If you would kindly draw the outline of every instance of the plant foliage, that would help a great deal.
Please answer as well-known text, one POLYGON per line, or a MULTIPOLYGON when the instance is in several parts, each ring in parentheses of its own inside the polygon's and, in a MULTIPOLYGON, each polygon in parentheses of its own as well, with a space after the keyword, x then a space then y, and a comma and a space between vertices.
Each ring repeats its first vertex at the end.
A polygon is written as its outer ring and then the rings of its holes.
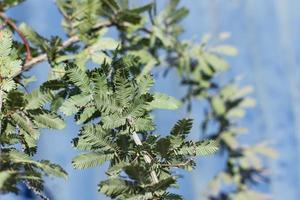
MULTIPOLYGON (((188 14, 188 9, 179 5, 179 0, 172 0, 160 11, 154 2, 133 7, 129 1, 105 0, 55 0, 63 19, 62 25, 68 37, 65 41, 58 37, 44 38, 24 22, 18 26, 4 14, 7 9, 23 1, 17 0, 7 0, 0 3, 0 17, 2 21, 0 36, 0 118, 1 122, 0 147, 0 193, 19 192, 19 183, 23 183, 44 200, 48 198, 43 194, 43 175, 51 175, 66 178, 67 174, 61 167, 46 160, 36 161, 31 157, 38 151, 37 143, 41 129, 64 129, 65 123, 61 116, 73 116, 76 122, 81 128, 76 138, 72 141, 73 147, 83 152, 73 158, 72 164, 75 169, 83 169, 99 166, 108 163, 107 178, 99 182, 98 191, 113 199, 183 199, 183 197, 169 189, 178 187, 178 169, 191 170, 196 167, 195 157, 213 154, 220 148, 228 154, 225 170, 216 176, 210 185, 210 192, 207 199, 241 199, 241 195, 257 199, 265 197, 249 188, 255 183, 253 177, 262 174, 264 166, 260 156, 274 156, 275 152, 263 143, 249 147, 240 144, 237 138, 240 133, 237 120, 243 116, 246 108, 254 104, 252 99, 246 98, 248 88, 239 89, 235 81, 223 84, 219 83, 218 76, 230 67, 223 57, 236 55, 237 51, 234 47, 222 44, 210 45, 211 40, 209 36, 205 36, 200 43, 180 39, 184 29, 180 23, 188 14), (206 102, 201 132, 207 135, 200 140, 191 140, 190 136, 193 120, 188 118, 180 119, 168 133, 157 134, 152 111, 158 109, 174 110, 187 104, 187 111, 192 112, 193 103, 206 102), (151 73, 156 67, 166 75, 171 70, 175 70, 187 92, 180 101, 166 94, 153 91, 152 86, 156 83, 151 73), (47 61, 50 66, 49 78, 40 87, 28 92, 28 84, 34 80, 33 76, 26 77, 23 73, 43 61, 47 61), (11 31, 21 36, 22 42, 12 41, 11 31), (118 33, 118 37, 109 37, 108 33, 112 28, 118 33), (210 131, 211 122, 217 123, 217 131, 210 131), (223 184, 233 186, 234 190, 223 190, 223 184)), ((228 33, 221 33, 219 39, 222 43, 228 37, 228 33)))
POLYGON ((64 128, 65 124, 61 117, 54 113, 44 108, 44 104, 53 100, 53 94, 49 91, 41 92, 40 90, 36 90, 31 93, 25 92, 19 89, 21 85, 12 78, 14 74, 21 70, 21 61, 16 59, 16 53, 12 46, 12 40, 10 32, 5 30, 0 32, 0 71, 1 77, 0 88, 1 96, 0 94, 1 113, 0 118, 1 122, 0 149, 0 186, 1 192, 18 192, 17 182, 22 182, 35 192, 38 195, 44 198, 43 192, 43 175, 50 175, 67 178, 67 174, 60 166, 53 164, 46 160, 38 161, 33 160, 29 157, 35 153, 37 148, 37 141, 39 137, 40 128, 47 128, 60 129, 64 128))

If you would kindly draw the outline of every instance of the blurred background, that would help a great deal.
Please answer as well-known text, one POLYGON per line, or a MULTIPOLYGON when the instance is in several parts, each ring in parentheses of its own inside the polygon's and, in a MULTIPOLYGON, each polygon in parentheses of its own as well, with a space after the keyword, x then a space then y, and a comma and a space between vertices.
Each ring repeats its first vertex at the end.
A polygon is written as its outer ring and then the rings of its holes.
MULTIPOLYGON (((260 190, 267 191, 272 195, 271 199, 280 200, 298 200, 300 195, 300 145, 300 44, 300 2, 295 0, 186 0, 180 3, 190 9, 190 15, 182 22, 186 30, 182 39, 201 38, 206 32, 216 36, 221 32, 230 32, 232 36, 228 43, 236 46, 239 51, 239 56, 228 59, 232 67, 229 72, 223 75, 224 79, 238 75, 243 75, 243 80, 239 84, 254 86, 253 96, 257 102, 257 106, 249 111, 241 123, 250 130, 244 142, 249 144, 264 140, 271 141, 279 154, 278 159, 268 163, 271 176, 270 184, 261 186, 260 190)), ((70 141, 76 135, 79 128, 72 123, 73 119, 67 119, 69 125, 62 131, 45 131, 41 136, 37 158, 46 158, 64 167, 69 174, 69 181, 48 178, 46 184, 48 192, 52 200, 98 200, 107 198, 97 193, 97 183, 105 176, 104 172, 105 166, 76 172, 71 165, 71 158, 78 153, 72 149, 70 141)), ((37 32, 46 37, 53 35, 58 35, 65 39, 65 34, 60 26, 61 18, 53 0, 27 0, 26 2, 8 12, 9 16, 20 21, 24 21, 33 27, 37 32)), ((208 182, 222 167, 222 156, 217 155, 204 158, 197 161, 199 165, 193 173, 183 173, 183 177, 180 181, 181 188, 178 192, 184 195, 185 200, 199 200, 205 192, 208 182)), ((171 71, 165 78, 157 74, 157 81, 154 89, 180 98, 184 88, 180 88, 180 84, 175 72, 171 71)), ((160 111, 154 113, 157 123, 157 133, 167 133, 176 121, 186 115, 185 108, 177 111, 160 111)), ((48 66, 44 63, 29 72, 31 74, 36 74, 37 82, 32 85, 32 89, 47 79, 48 71, 48 66)), ((195 119, 192 137, 199 138, 201 135, 199 126, 201 118, 200 105, 195 105, 191 117, 195 119)), ((0 197, 1 200, 35 199, 25 192, 21 198, 14 195, 5 195, 0 197)), ((139 4, 146 3, 146 0, 134 0, 139 4)), ((169 1, 157 1, 162 6, 169 1)))

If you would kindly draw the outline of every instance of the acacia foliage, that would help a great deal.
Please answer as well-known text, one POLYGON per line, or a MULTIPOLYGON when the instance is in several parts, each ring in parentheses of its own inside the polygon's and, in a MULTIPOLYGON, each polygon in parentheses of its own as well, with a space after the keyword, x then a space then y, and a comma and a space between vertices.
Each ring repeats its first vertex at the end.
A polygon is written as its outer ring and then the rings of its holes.
POLYGON ((0 93, 0 102, 1 106, 0 125, 1 130, 0 141, 0 184, 1 192, 18 192, 17 183, 22 182, 35 192, 39 197, 46 198, 43 194, 43 181, 42 177, 44 174, 67 178, 67 173, 58 165, 53 164, 46 160, 36 161, 29 157, 36 153, 37 143, 41 128, 62 129, 65 127, 65 123, 58 114, 43 107, 44 104, 53 100, 53 95, 49 90, 43 92, 36 90, 29 94, 24 91, 19 89, 20 84, 13 79, 13 75, 21 69, 21 61, 17 59, 16 51, 12 47, 12 38, 10 32, 6 31, 0 31, 0 72, 1 76, 0 93))
POLYGON ((85 72, 75 66, 66 71, 66 85, 76 86, 68 89, 70 94, 60 108, 66 115, 75 115, 75 121, 83 124, 78 137, 73 140, 74 147, 87 152, 76 156, 73 160, 73 166, 77 169, 83 169, 100 165, 107 161, 111 164, 107 171, 108 179, 99 183, 99 191, 112 198, 121 199, 163 199, 178 196, 165 191, 176 182, 177 177, 170 170, 175 167, 186 169, 192 169, 196 164, 191 158, 195 156, 201 156, 213 153, 217 150, 217 144, 212 141, 191 141, 186 138, 192 126, 192 119, 183 119, 178 122, 167 136, 163 137, 157 134, 151 134, 156 129, 153 120, 149 114, 154 108, 170 108, 168 104, 173 104, 177 107, 180 103, 176 100, 163 94, 151 94, 149 90, 155 81, 150 75, 145 75, 136 80, 136 70, 140 67, 137 62, 133 62, 133 57, 119 57, 115 56, 110 65, 105 63, 101 67, 85 72))
MULTIPOLYGON (((211 185, 211 193, 206 197, 212 199, 238 199, 246 195, 253 195, 257 198, 262 196, 250 189, 255 175, 261 175, 265 167, 257 154, 274 155, 273 151, 263 145, 246 148, 238 142, 237 138, 240 133, 236 119, 243 117, 245 108, 253 105, 253 100, 244 97, 247 93, 247 88, 239 89, 235 82, 220 84, 217 77, 229 68, 223 56, 233 56, 238 52, 232 46, 212 43, 209 37, 205 36, 199 43, 179 39, 184 30, 180 23, 188 14, 187 8, 178 6, 179 0, 172 0, 162 9, 158 11, 154 2, 136 7, 131 7, 129 1, 101 0, 56 0, 57 6, 63 17, 62 25, 69 38, 65 42, 58 37, 44 38, 25 23, 21 23, 17 29, 12 26, 8 26, 11 30, 24 35, 25 40, 24 44, 14 41, 13 48, 9 31, 1 31, 1 104, 1 149, 0 186, 1 192, 18 192, 17 183, 23 182, 40 196, 46 198, 43 194, 42 174, 66 177, 66 173, 62 168, 47 161, 33 161, 31 157, 37 150, 36 143, 41 128, 63 129, 65 125, 59 114, 66 116, 74 116, 75 122, 81 126, 78 136, 72 142, 74 147, 85 152, 73 158, 72 164, 76 170, 99 166, 108 161, 107 179, 100 181, 98 190, 113 199, 183 199, 179 194, 171 193, 169 189, 177 185, 176 168, 191 170, 197 166, 194 157, 215 153, 219 145, 228 155, 225 171, 216 176, 211 185), (183 103, 165 94, 150 91, 155 81, 151 74, 154 67, 165 71, 176 70, 183 86, 187 87, 187 92, 181 99, 190 112, 193 108, 192 102, 206 102, 202 132, 206 134, 205 141, 188 140, 192 125, 192 119, 184 118, 177 122, 169 134, 160 135, 155 132, 155 126, 151 112, 155 109, 178 109, 183 103), (50 66, 49 80, 32 92, 27 92, 26 86, 34 78, 24 76, 23 72, 32 68, 42 61, 47 61, 50 66), (108 36, 109 29, 115 29, 119 35, 114 38, 108 36), (209 131, 211 122, 215 122, 219 125, 216 131, 209 131), (228 185, 233 186, 234 190, 227 190, 222 187, 224 182, 228 185), (29 52, 34 57, 27 60, 29 52)), ((22 2, 18 0, 8 0, 0 4, 1 11, 22 2)), ((224 33, 219 36, 221 43, 228 37, 228 33, 224 33)))

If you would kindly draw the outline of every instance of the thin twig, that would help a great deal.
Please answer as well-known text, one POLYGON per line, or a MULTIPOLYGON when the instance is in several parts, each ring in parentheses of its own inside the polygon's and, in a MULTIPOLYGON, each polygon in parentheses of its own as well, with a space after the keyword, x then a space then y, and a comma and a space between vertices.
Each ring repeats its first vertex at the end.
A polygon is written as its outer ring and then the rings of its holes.
MULTIPOLYGON (((25 63, 21 70, 14 74, 13 77, 13 78, 19 75, 25 71, 30 70, 34 65, 42 62, 47 60, 48 58, 46 53, 44 53, 32 58, 29 62, 25 63)), ((79 36, 75 35, 73 36, 72 36, 63 42, 61 46, 57 49, 58 52, 63 50, 75 43, 79 42, 80 40, 79 36)), ((92 30, 95 31, 96 31, 102 28, 112 26, 113 24, 109 21, 105 21, 95 25, 92 30)))
POLYGON ((13 21, 8 18, 4 13, 0 12, 0 18, 13 29, 17 32, 23 42, 24 45, 26 49, 26 57, 25 64, 31 60, 32 58, 30 47, 29 43, 24 35, 13 21))
MULTIPOLYGON (((21 70, 14 74, 13 77, 15 77, 19 75, 23 72, 28 70, 32 68, 34 65, 47 60, 48 58, 46 53, 39 55, 33 58, 28 62, 24 64, 24 65, 21 69, 21 70)), ((58 51, 60 51, 70 46, 70 45, 79 41, 79 37, 77 36, 72 36, 64 42, 63 42, 62 46, 58 48, 58 51)))

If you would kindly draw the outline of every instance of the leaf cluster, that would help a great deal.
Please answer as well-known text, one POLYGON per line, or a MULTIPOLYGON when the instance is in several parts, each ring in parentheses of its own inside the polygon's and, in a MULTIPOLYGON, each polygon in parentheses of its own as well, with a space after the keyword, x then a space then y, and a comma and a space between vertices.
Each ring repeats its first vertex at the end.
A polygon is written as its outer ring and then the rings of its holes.
MULTIPOLYGON (((121 199, 154 199, 167 198, 175 195, 180 200, 180 195, 172 194, 166 191, 169 187, 173 187, 178 177, 173 175, 172 168, 181 168, 189 170, 193 169, 195 165, 193 157, 211 154, 217 151, 217 143, 210 141, 198 142, 187 140, 192 124, 192 119, 183 119, 178 122, 167 136, 163 137, 152 132, 155 128, 152 117, 150 115, 151 110, 158 108, 163 109, 177 109, 180 103, 173 98, 163 94, 153 94, 148 91, 154 83, 153 78, 148 74, 137 79, 136 69, 140 67, 137 58, 132 56, 126 56, 120 57, 116 55, 110 64, 105 63, 99 68, 83 71, 78 66, 69 66, 64 77, 60 80, 65 88, 66 99, 59 108, 66 115, 75 115, 75 119, 78 124, 83 124, 78 137, 73 140, 74 147, 87 152, 76 156, 73 160, 73 166, 77 169, 83 169, 98 166, 108 161, 110 166, 107 171, 108 179, 99 183, 99 191, 112 198, 121 199), (157 174, 158 181, 154 183, 150 173, 157 174), (145 159, 145 154, 150 160, 145 159), (137 135, 138 141, 134 140, 137 135)), ((51 84, 45 83, 45 87, 51 84)))
MULTIPOLYGON (((30 50, 36 63, 30 64, 20 61, 27 53, 20 43, 12 42, 10 33, 1 31, 0 38, 0 103, 1 107, 0 162, 0 192, 18 192, 17 183, 22 182, 44 199, 43 192, 42 175, 51 175, 67 177, 62 168, 47 161, 35 161, 31 158, 37 150, 37 141, 42 128, 63 129, 65 125, 60 113, 66 116, 73 116, 77 124, 81 126, 78 136, 72 140, 74 148, 84 152, 72 159, 73 168, 83 169, 108 163, 107 178, 99 183, 98 190, 113 199, 183 199, 180 195, 171 192, 170 188, 177 187, 178 169, 191 170, 196 167, 195 157, 215 153, 219 147, 228 154, 224 171, 217 175, 212 182, 207 199, 239 199, 244 196, 250 199, 257 199, 266 197, 249 188, 257 183, 253 177, 263 175, 264 165, 261 156, 274 156, 275 152, 264 143, 247 147, 239 142, 238 138, 242 131, 237 121, 244 116, 246 108, 254 105, 254 100, 244 97, 249 93, 249 88, 238 88, 236 82, 227 82, 220 84, 219 76, 230 68, 223 56, 235 56, 238 51, 233 47, 222 43, 230 36, 227 32, 217 36, 221 43, 212 43, 210 35, 204 36, 200 42, 181 40, 184 29, 180 23, 188 14, 188 9, 179 5, 179 0, 170 0, 166 7, 158 11, 155 4, 151 3, 132 8, 130 1, 104 0, 55 0, 63 18, 62 25, 69 38, 64 42, 58 37, 45 38, 23 22, 18 28, 28 41, 30 50), (178 121, 168 133, 156 134, 154 118, 150 113, 156 109, 178 109, 183 103, 187 106, 187 111, 191 113, 194 103, 205 102, 201 132, 205 135, 202 140, 193 141, 189 139, 193 119, 185 118, 178 121), (156 92, 151 89, 155 81, 151 73, 156 67, 166 75, 171 70, 177 71, 182 84, 187 90, 181 102, 166 94, 156 92), (26 91, 26 85, 35 78, 25 76, 21 73, 42 61, 47 61, 50 65, 49 80, 31 92, 26 91), (118 36, 113 38, 106 35, 112 30, 117 32, 118 36), (224 185, 234 186, 232 191, 224 190, 224 185), (212 131, 211 124, 218 124, 212 131)), ((0 3, 0 10, 4 10, 23 1, 17 0, 7 0, 0 3)))
POLYGON ((0 32, 0 75, 1 79, 0 84, 0 105, 1 103, 0 125, 0 191, 5 193, 8 192, 18 192, 17 186, 19 182, 26 184, 29 188, 34 190, 39 196, 43 196, 42 192, 43 190, 43 175, 52 175, 66 178, 67 174, 60 166, 53 164, 46 160, 42 161, 34 161, 29 157, 34 155, 37 149, 37 142, 40 133, 40 129, 44 128, 61 129, 66 125, 59 115, 50 111, 43 106, 53 100, 53 94, 49 91, 42 91, 38 89, 30 93, 20 90, 21 85, 13 79, 13 75, 21 69, 20 60, 15 59, 14 51, 12 48, 12 35, 6 30, 0 32))

